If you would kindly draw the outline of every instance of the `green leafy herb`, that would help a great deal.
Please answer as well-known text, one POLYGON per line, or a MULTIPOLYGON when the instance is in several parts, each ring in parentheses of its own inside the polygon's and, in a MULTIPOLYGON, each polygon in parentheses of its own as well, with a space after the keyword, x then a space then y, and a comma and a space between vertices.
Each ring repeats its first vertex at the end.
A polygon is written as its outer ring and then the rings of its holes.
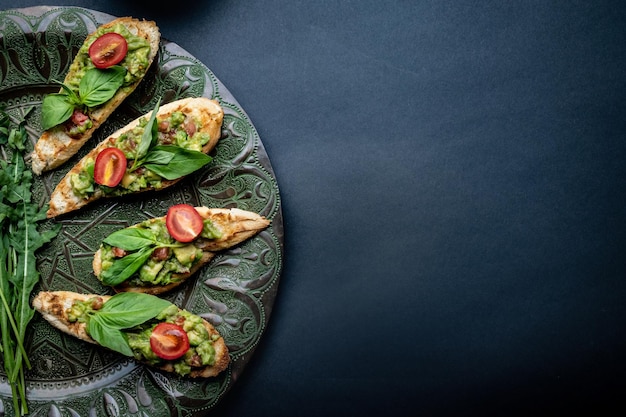
POLYGON ((69 101, 66 94, 57 93, 55 94, 50 94, 45 97, 42 104, 42 126, 44 130, 46 130, 63 122, 70 118, 75 108, 75 104, 69 101))
POLYGON ((153 247, 145 247, 138 251, 129 254, 117 260, 107 269, 102 271, 100 278, 105 285, 114 286, 123 282, 132 276, 148 259, 153 251, 153 247))
POLYGON ((124 67, 118 65, 103 69, 92 68, 86 71, 79 85, 79 97, 82 103, 88 107, 95 107, 111 99, 116 92, 123 84, 126 71, 124 67))
POLYGON ((160 103, 159 99, 152 112, 150 118, 145 126, 141 140, 137 147, 135 159, 130 169, 131 172, 142 166, 152 171, 158 175, 168 180, 174 180, 190 174, 201 168, 212 161, 212 157, 201 152, 172 145, 157 145, 158 139, 158 125, 156 122, 156 117, 160 103))
POLYGON ((11 120, 4 111, 0 109, 0 145, 4 146, 11 156, 10 161, 4 159, 0 160, 0 297, 2 307, 0 311, 0 348, 3 364, 12 393, 13 403, 16 415, 26 415, 28 411, 25 386, 24 367, 31 367, 24 344, 28 326, 34 314, 34 309, 30 306, 29 297, 39 279, 39 273, 36 268, 36 251, 55 237, 60 229, 60 224, 44 231, 39 230, 38 223, 46 219, 47 206, 40 207, 32 201, 31 188, 34 176, 23 161, 28 138, 23 119, 16 128, 11 128, 11 120))
POLYGON ((126 68, 117 65, 104 69, 92 68, 86 71, 79 84, 78 94, 62 83, 60 83, 64 92, 45 95, 42 105, 42 128, 46 130, 57 125, 62 123, 70 118, 75 108, 83 106, 90 108, 95 107, 104 103, 111 99, 123 84, 126 73, 126 68))
POLYGON ((89 320, 89 326, 88 331, 91 337, 99 343, 108 348, 127 356, 134 356, 125 336, 121 330, 109 327, 96 315, 89 320))
POLYGON ((157 141, 158 129, 158 125, 156 122, 156 118, 159 106, 160 106, 160 98, 154 108, 151 114, 151 116, 144 129, 140 143, 138 145, 135 158, 135 163, 133 167, 147 155, 150 148, 154 146, 157 141))
POLYGON ((204 153, 171 145, 155 146, 147 156, 143 163, 144 166, 167 180, 173 180, 190 174, 212 161, 212 158, 204 153))
POLYGON ((172 248, 184 246, 184 244, 179 242, 169 240, 165 241, 159 241, 158 236, 150 229, 139 227, 130 227, 116 231, 111 234, 102 241, 110 246, 115 247, 131 252, 113 262, 109 268, 103 269, 99 277, 103 284, 111 286, 118 285, 133 276, 149 258, 152 253, 155 249, 165 247, 172 248))
POLYGON ((111 349, 128 356, 133 356, 132 351, 122 330, 138 326, 155 317, 164 310, 171 306, 170 302, 155 296, 143 293, 123 292, 115 295, 105 302, 101 309, 89 311, 87 330, 91 337, 100 344, 111 349))
POLYGON ((156 235, 150 230, 137 227, 127 227, 111 234, 104 239, 103 242, 111 246, 115 246, 128 251, 135 251, 144 248, 144 247, 154 245, 156 242, 156 235))

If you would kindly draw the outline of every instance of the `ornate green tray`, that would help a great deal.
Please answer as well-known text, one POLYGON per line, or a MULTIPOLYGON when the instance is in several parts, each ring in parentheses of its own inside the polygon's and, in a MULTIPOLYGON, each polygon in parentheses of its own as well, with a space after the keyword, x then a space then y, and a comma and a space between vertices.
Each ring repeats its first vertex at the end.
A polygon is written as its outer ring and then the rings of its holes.
MULTIPOLYGON (((33 195, 40 196, 40 204, 47 203, 50 193, 68 169, 94 145, 125 124, 152 109, 159 97, 165 103, 182 97, 203 96, 218 99, 225 111, 222 137, 212 155, 214 159, 208 167, 170 189, 148 195, 111 199, 41 224, 42 229, 61 222, 62 228, 56 239, 38 252, 38 265, 41 277, 37 290, 68 290, 89 293, 112 293, 95 278, 91 266, 93 254, 104 237, 113 231, 151 217, 164 215, 169 206, 183 202, 212 207, 236 207, 262 214, 271 220, 270 228, 235 248, 221 253, 183 288, 163 296, 179 306, 198 314, 212 322, 224 337, 230 349, 231 363, 227 371, 216 377, 203 380, 176 377, 139 364, 129 359, 62 334, 36 314, 32 322, 27 347, 33 368, 27 372, 28 405, 32 416, 206 416, 236 381, 250 359, 266 328, 277 292, 282 269, 284 245, 281 203, 277 182, 269 160, 255 127, 232 95, 208 68, 175 43, 162 39, 156 61, 140 86, 98 131, 78 155, 61 167, 35 179, 33 195)), ((52 80, 62 80, 74 55, 85 37, 99 25, 116 17, 79 7, 34 7, 0 11, 0 104, 16 122, 27 114, 27 128, 33 144, 40 133, 40 105, 44 95, 59 88, 52 80)), ((13 415, 10 391, 5 374, 0 368, 0 415, 13 415)))

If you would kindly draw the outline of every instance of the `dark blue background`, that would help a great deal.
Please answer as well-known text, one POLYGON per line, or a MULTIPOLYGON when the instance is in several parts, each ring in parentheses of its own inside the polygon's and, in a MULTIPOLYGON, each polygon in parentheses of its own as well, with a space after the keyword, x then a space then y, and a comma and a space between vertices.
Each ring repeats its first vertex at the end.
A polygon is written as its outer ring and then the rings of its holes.
POLYGON ((268 329, 244 374, 211 416, 353 416, 388 415, 453 416, 624 415, 626 380, 626 4, 620 1, 276 0, 225 0, 177 2, 162 7, 151 1, 107 0, 73 1, 1 1, 2 9, 41 5, 78 5, 107 13, 157 20, 163 37, 175 42, 208 66, 236 98, 255 124, 269 155, 281 189, 285 226, 285 264, 277 299, 268 329))

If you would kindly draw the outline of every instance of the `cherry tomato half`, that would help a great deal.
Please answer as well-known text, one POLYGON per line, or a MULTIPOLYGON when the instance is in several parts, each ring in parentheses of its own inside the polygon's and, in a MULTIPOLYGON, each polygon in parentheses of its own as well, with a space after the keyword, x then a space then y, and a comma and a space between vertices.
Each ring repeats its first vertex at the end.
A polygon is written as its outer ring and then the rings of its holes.
POLYGON ((117 148, 113 147, 110 147, 103 150, 97 155, 94 168, 94 179, 96 183, 109 187, 114 187, 118 185, 126 173, 127 161, 124 152, 117 148))
POLYGON ((166 226, 169 233, 177 241, 185 243, 193 241, 203 230, 203 219, 193 206, 186 204, 179 204, 170 207, 166 216, 166 226))
POLYGON ((153 330, 150 339, 150 346, 152 351, 158 356, 163 359, 170 360, 178 359, 188 351, 189 345, 188 335, 181 326, 173 323, 167 323, 163 322, 158 324, 153 330))
POLYGON ((90 45, 88 53, 94 65, 98 68, 107 68, 120 62, 127 55, 128 45, 126 39, 121 35, 115 32, 111 32, 102 35, 99 37, 90 45))

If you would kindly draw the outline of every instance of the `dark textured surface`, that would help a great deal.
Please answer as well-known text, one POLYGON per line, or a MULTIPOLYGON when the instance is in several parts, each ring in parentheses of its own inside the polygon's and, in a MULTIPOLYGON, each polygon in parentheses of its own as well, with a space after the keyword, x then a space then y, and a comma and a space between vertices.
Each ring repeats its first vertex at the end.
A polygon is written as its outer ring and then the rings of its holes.
POLYGON ((187 50, 215 73, 250 116, 268 152, 281 190, 285 229, 285 263, 279 291, 266 334, 241 378, 211 415, 220 416, 451 415, 607 415, 610 406, 621 416, 626 410, 622 397, 626 384, 626 255, 626 132, 625 74, 626 66, 626 7, 619 1, 482 1, 203 1, 156 9, 151 2, 108 1, 40 2, 17 0, 0 4, 3 9, 44 4, 83 6, 118 16, 129 15, 157 20, 163 35, 187 50))

